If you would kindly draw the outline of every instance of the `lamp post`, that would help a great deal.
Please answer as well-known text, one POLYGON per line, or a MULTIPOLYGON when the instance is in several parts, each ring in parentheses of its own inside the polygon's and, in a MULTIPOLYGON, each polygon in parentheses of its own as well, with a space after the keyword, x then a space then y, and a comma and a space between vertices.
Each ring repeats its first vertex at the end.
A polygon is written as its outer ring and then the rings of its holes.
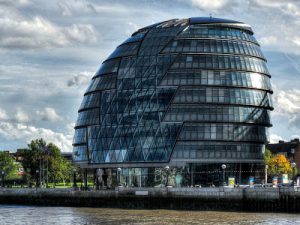
POLYGON ((40 184, 39 186, 39 170, 36 170, 36 188, 39 188, 40 184))
POLYGON ((222 164, 221 167, 223 171, 223 188, 226 184, 225 177, 225 173, 226 165, 224 164, 222 164))
POLYGON ((3 171, 1 172, 2 178, 2 186, 4 189, 5 185, 5 180, 4 182, 5 172, 3 171))
POLYGON ((293 172, 292 177, 292 186, 294 186, 295 176, 295 170, 296 164, 294 161, 292 164, 291 162, 292 170, 292 174, 293 172))
POLYGON ((76 168, 73 168, 73 188, 76 189, 77 189, 77 185, 76 176, 76 168))
POLYGON ((47 154, 46 159, 46 186, 48 189, 49 185, 48 187, 48 183, 49 179, 48 181, 49 176, 48 175, 49 165, 48 160, 49 162, 49 155, 50 151, 48 147, 46 145, 43 149, 46 154, 47 154))
POLYGON ((168 186, 169 172, 170 167, 168 165, 165 167, 166 171, 166 182, 165 186, 167 187, 168 186))
POLYGON ((121 184, 121 174, 122 168, 118 167, 120 168, 117 168, 117 175, 118 185, 120 188, 121 184))
POLYGON ((265 165, 265 184, 267 184, 268 176, 267 171, 268 173, 268 165, 265 165))

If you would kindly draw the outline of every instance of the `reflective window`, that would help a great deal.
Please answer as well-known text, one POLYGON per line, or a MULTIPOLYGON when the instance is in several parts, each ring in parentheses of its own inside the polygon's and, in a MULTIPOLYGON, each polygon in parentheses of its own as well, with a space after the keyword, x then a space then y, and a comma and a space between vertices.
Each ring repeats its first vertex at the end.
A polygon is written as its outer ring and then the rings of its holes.
POLYGON ((262 144, 238 143, 210 142, 198 142, 193 141, 189 142, 178 142, 171 159, 197 159, 201 160, 212 159, 218 160, 225 159, 261 159, 263 155, 264 145, 262 144))
POLYGON ((147 34, 142 42, 139 54, 142 55, 155 55, 159 53, 169 42, 169 41, 173 39, 174 35, 175 35, 184 29, 184 27, 182 26, 176 26, 172 27, 159 27, 155 29, 151 29, 147 34))
POLYGON ((86 143, 86 128, 82 128, 78 129, 75 129, 75 132, 73 140, 73 144, 77 144, 86 143))
POLYGON ((174 145, 180 126, 176 125, 165 124, 160 126, 159 132, 157 129, 159 127, 153 127, 153 125, 141 126, 136 127, 132 126, 124 126, 122 130, 119 130, 117 139, 115 139, 115 132, 117 131, 116 127, 107 127, 95 126, 89 127, 88 134, 89 134, 88 143, 89 149, 91 153, 91 158, 92 162, 130 162, 153 161, 166 161, 170 155, 174 145))
POLYGON ((120 60, 119 58, 115 59, 112 59, 104 62, 96 73, 95 76, 102 74, 113 73, 118 71, 119 64, 120 60))
POLYGON ((265 142, 267 139, 266 132, 266 128, 262 126, 246 125, 222 124, 207 123, 191 124, 186 123, 183 127, 181 131, 179 139, 188 141, 195 140, 215 140, 238 141, 248 141, 265 142))
POLYGON ((269 100, 269 92, 257 90, 249 89, 229 88, 207 87, 182 87, 177 91, 173 100, 173 103, 215 103, 233 104, 252 105, 263 107, 272 107, 271 103, 269 100))
POLYGON ((107 74, 98 76, 93 78, 92 81, 89 86, 86 92, 86 93, 91 92, 102 90, 104 90, 116 88, 117 73, 113 73, 111 74, 107 74))
POLYGON ((89 125, 98 124, 99 122, 99 108, 95 108, 97 109, 92 109, 84 111, 79 112, 76 124, 76 128, 78 126, 89 125))
POLYGON ((73 146, 73 161, 86 161, 88 160, 87 155, 87 149, 85 145, 83 146, 73 146))
POLYGON ((172 122, 191 121, 196 122, 194 121, 207 122, 230 122, 253 123, 262 124, 266 125, 270 125, 270 122, 268 110, 259 108, 249 107, 222 106, 203 105, 199 106, 189 105, 172 105, 168 110, 163 120, 163 121, 168 122, 172 122))
POLYGON ((144 37, 146 33, 146 31, 142 31, 144 32, 140 32, 132 36, 122 43, 123 44, 133 42, 141 41, 144 37))
POLYGON ((176 59, 171 68, 174 69, 226 69, 241 70, 257 72, 262 73, 269 74, 268 70, 266 66, 265 61, 257 58, 236 56, 214 55, 179 55, 176 59))
POLYGON ((80 107, 80 110, 90 108, 95 108, 100 106, 100 101, 101 93, 90 93, 92 94, 85 95, 80 107))
POLYGON ((167 47, 163 49, 163 53, 211 53, 230 54, 234 54, 254 56, 264 58, 259 46, 253 43, 247 42, 236 41, 228 40, 209 40, 181 39, 176 39, 167 46, 167 47))
POLYGON ((196 25, 190 25, 189 27, 182 32, 179 36, 179 37, 198 38, 218 38, 231 39, 235 39, 253 42, 257 43, 256 39, 249 32, 234 28, 218 26, 214 26, 196 25))
POLYGON ((185 85, 208 85, 231 86, 235 86, 248 87, 262 89, 271 90, 270 78, 267 76, 262 74, 249 72, 228 71, 206 70, 182 71, 183 72, 174 70, 167 73, 161 82, 161 85, 168 85, 172 86, 185 85))
POLYGON ((137 54, 140 43, 141 42, 132 42, 134 43, 129 43, 123 44, 117 47, 113 53, 107 59, 120 57, 124 56, 128 56, 135 55, 137 54))

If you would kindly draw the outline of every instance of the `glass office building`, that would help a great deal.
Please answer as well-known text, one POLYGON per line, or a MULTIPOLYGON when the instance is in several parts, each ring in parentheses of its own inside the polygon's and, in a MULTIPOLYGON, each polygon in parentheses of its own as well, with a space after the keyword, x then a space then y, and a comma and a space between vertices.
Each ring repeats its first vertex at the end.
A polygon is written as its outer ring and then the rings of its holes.
POLYGON ((82 168, 95 169, 99 175, 105 177, 104 184, 130 186, 149 186, 170 185, 174 186, 217 185, 223 183, 223 171, 221 165, 226 164, 225 179, 234 176, 236 183, 247 183, 249 176, 258 177, 263 170, 263 159, 264 145, 267 140, 267 128, 271 126, 269 113, 272 109, 270 77, 264 56, 250 26, 240 22, 225 19, 197 17, 186 19, 174 19, 142 28, 121 44, 114 51, 102 64, 92 79, 84 95, 76 124, 73 145, 73 161, 82 168))

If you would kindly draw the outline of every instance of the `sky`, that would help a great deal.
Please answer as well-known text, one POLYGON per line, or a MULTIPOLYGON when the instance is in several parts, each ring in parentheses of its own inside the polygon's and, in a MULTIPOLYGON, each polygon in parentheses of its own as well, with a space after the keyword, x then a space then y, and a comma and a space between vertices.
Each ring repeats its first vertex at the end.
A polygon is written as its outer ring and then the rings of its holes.
POLYGON ((231 19, 241 21, 251 25, 268 61, 267 65, 272 76, 274 110, 271 115, 273 127, 269 129, 270 141, 287 140, 299 137, 300 131, 300 1, 294 0, 146 0, 46 0, 0 0, 0 150, 13 150, 26 147, 31 140, 41 138, 54 143, 64 151, 72 151, 72 141, 77 112, 85 91, 93 75, 101 64, 117 46, 125 40, 138 29, 154 23, 175 18, 204 17, 210 16, 231 19))

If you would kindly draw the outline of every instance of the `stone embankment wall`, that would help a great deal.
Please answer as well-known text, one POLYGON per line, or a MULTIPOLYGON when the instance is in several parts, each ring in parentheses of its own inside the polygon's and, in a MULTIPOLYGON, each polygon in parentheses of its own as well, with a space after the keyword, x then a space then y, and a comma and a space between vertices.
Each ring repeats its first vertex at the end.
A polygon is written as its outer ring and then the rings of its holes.
POLYGON ((239 188, 121 188, 114 190, 84 191, 74 191, 71 189, 0 189, 0 204, 21 204, 32 205, 55 206, 97 207, 125 208, 146 209, 168 209, 191 210, 215 210, 238 211, 275 212, 300 212, 300 191, 296 191, 291 188, 249 188, 245 189, 239 188))

